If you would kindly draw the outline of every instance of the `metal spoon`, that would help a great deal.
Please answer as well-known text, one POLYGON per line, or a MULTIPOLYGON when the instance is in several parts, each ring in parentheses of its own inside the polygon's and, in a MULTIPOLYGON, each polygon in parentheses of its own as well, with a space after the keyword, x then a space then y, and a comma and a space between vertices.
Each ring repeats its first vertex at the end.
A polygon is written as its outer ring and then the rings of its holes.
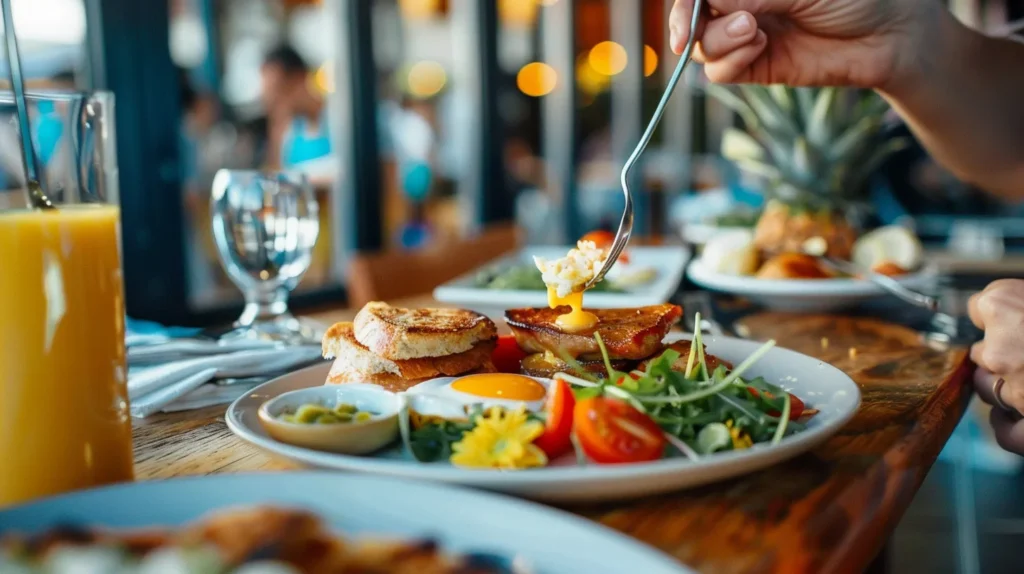
POLYGON ((0 0, 2 8, 12 88, 15 96, 20 133, 22 141, 22 158, 25 171, 28 196, 30 206, 39 209, 54 209, 53 204, 45 194, 40 183, 34 151, 31 139, 31 132, 24 86, 24 81, 11 7, 11 0, 0 0))
POLYGON ((602 280, 618 259, 629 240, 633 229, 634 215, 632 195, 628 183, 628 175, 649 143, 675 88, 681 77, 686 65, 690 60, 696 39, 697 28, 702 9, 702 0, 695 0, 689 31, 689 36, 683 52, 654 113, 638 144, 625 163, 621 173, 621 183, 625 198, 625 209, 614 240, 607 257, 601 268, 584 288, 589 289, 602 280))

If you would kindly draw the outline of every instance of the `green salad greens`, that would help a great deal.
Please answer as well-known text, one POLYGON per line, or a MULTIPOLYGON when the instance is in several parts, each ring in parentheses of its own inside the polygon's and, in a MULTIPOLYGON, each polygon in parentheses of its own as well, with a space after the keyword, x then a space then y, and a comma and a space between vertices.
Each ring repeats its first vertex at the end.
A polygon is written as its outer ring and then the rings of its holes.
MULTIPOLYGON (((527 290, 546 291, 546 286, 543 281, 541 271, 531 264, 519 264, 508 267, 487 269, 480 272, 474 280, 474 285, 479 288, 498 290, 527 290)), ((624 292, 621 288, 606 280, 598 283, 591 288, 589 292, 624 292)))
MULTIPOLYGON (((581 388, 574 390, 578 400, 603 395, 622 399, 648 415, 661 426, 670 442, 690 458, 722 450, 746 448, 758 443, 776 443, 784 437, 803 430, 803 424, 791 420, 791 396, 784 389, 769 383, 761 377, 743 378, 743 374, 776 344, 771 340, 730 371, 722 364, 709 373, 700 331, 694 333, 685 371, 672 369, 681 354, 669 348, 650 363, 645 371, 620 372, 612 368, 605 346, 599 335, 595 335, 602 352, 608 373, 607 378, 599 379, 588 374, 570 357, 562 356, 576 374, 559 373, 555 376, 581 388)), ((695 324, 700 324, 699 313, 695 324)))
POLYGON ((711 219, 711 223, 718 227, 736 227, 751 228, 755 227, 761 215, 761 211, 745 210, 738 210, 719 215, 711 219))

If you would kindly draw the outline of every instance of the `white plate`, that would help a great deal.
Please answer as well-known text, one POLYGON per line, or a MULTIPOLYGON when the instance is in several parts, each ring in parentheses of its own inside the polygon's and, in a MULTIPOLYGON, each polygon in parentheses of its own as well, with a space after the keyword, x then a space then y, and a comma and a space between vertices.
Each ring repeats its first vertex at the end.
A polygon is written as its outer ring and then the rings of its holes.
POLYGON ((69 524, 83 524, 117 528, 182 525, 218 508, 267 504, 312 510, 343 534, 435 538, 449 552, 494 552, 509 558, 519 555, 539 573, 587 572, 616 573, 625 571, 676 574, 691 572, 664 554, 596 523, 539 505, 470 490, 387 478, 316 472, 294 472, 212 476, 133 483, 63 495, 0 512, 0 531, 13 530, 29 533, 69 524))
MULTIPOLYGON (((534 265, 533 256, 555 259, 564 257, 571 247, 531 247, 486 265, 436 288, 433 293, 434 298, 440 301, 465 307, 487 315, 502 316, 505 309, 523 307, 547 307, 547 292, 540 290, 498 290, 475 287, 475 279, 480 272, 493 267, 502 268, 518 264, 534 265)), ((683 246, 666 246, 646 247, 640 246, 627 249, 630 259, 629 268, 652 268, 657 272, 653 280, 620 293, 587 292, 584 305, 589 308, 630 308, 665 303, 678 289, 687 263, 690 257, 690 250, 683 246)), ((612 268, 608 277, 621 270, 621 264, 612 268)))
MULTIPOLYGON (((851 307, 868 300, 889 295, 885 290, 870 281, 844 278, 812 280, 788 279, 760 279, 749 276, 733 276, 714 272, 705 265, 702 259, 697 258, 689 265, 688 274, 690 280, 707 289, 742 296, 768 308, 781 311, 812 312, 832 311, 851 307)), ((936 269, 929 266, 918 272, 894 278, 906 287, 916 289, 927 288, 936 279, 936 269)))
MULTIPOLYGON (((227 424, 239 437, 267 451, 301 463, 317 467, 364 472, 446 482, 499 491, 546 501, 594 501, 632 498, 696 486, 755 471, 791 458, 824 442, 854 415, 860 401, 859 388, 845 373, 819 360, 786 349, 774 348, 760 359, 750 372, 791 391, 820 412, 808 422, 805 431, 786 437, 776 446, 761 444, 749 449, 720 453, 692 462, 684 458, 669 458, 650 463, 619 465, 589 465, 582 467, 572 464, 512 472, 460 469, 445 462, 429 464, 415 462, 398 447, 368 457, 346 456, 300 448, 274 441, 263 430, 256 416, 260 404, 284 392, 324 383, 330 364, 319 365, 278 378, 255 389, 231 405, 226 414, 227 424)), ((737 364, 762 345, 757 342, 721 337, 706 337, 705 341, 710 353, 737 364)), ((678 340, 684 337, 670 335, 669 340, 678 340)))

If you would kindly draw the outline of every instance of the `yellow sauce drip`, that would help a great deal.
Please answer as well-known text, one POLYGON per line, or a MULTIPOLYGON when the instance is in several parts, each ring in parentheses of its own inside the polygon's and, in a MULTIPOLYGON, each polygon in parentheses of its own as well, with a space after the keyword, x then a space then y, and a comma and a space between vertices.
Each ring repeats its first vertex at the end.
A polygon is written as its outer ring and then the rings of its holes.
POLYGON ((558 297, 554 289, 548 288, 548 302, 550 308, 555 308, 562 305, 571 306, 572 312, 561 315, 556 319, 556 325, 567 332, 576 332, 592 328, 598 322, 598 318, 594 315, 582 309, 583 291, 575 292, 563 298, 558 297))

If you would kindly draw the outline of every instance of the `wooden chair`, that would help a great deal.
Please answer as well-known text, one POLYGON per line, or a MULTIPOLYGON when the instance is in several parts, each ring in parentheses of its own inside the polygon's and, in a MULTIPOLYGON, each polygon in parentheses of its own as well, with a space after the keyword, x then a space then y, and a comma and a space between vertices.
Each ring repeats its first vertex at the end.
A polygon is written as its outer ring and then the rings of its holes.
POLYGON ((519 232, 513 224, 501 224, 492 226, 473 236, 447 241, 420 251, 391 251, 379 253, 357 255, 350 263, 347 288, 350 307, 361 307, 370 301, 389 300, 431 293, 434 288, 501 256, 516 250, 519 245, 519 232))

